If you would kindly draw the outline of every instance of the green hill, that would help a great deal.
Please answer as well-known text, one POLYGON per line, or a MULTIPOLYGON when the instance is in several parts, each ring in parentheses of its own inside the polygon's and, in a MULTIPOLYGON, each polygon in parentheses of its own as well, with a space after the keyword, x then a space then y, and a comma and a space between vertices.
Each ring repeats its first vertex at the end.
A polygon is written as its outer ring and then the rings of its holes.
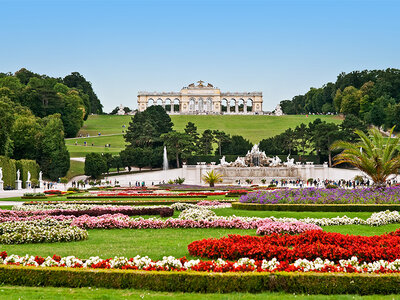
MULTIPOLYGON (((253 115, 244 116, 238 115, 176 115, 171 117, 175 130, 182 131, 189 121, 195 123, 200 133, 207 129, 217 129, 232 135, 241 135, 248 139, 253 143, 257 143, 262 139, 274 136, 284 131, 289 128, 293 128, 302 123, 308 124, 318 118, 328 122, 333 122, 339 124, 342 120, 336 116, 295 115, 275 116, 253 115)), ((122 131, 127 128, 132 116, 98 115, 91 115, 80 130, 80 134, 85 137, 77 138, 67 139, 66 143, 72 157, 80 157, 84 156, 89 152, 102 152, 117 153, 124 149, 125 144, 122 131), (109 143, 112 147, 104 147, 109 143), (88 146, 83 146, 86 140, 88 146), (91 137, 86 137, 87 133, 91 137), (122 128, 124 124, 126 128, 122 128)))

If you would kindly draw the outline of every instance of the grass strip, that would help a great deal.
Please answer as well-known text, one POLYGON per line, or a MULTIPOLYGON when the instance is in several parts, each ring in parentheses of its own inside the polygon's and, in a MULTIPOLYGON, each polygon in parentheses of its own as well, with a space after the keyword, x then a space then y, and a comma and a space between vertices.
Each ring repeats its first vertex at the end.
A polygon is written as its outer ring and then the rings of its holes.
POLYGON ((228 293, 235 292, 246 292, 257 293, 265 291, 317 294, 346 294, 350 293, 363 295, 372 294, 383 294, 398 293, 400 284, 400 274, 385 274, 311 273, 290 273, 286 272, 270 273, 222 273, 192 272, 186 271, 182 272, 113 270, 98 269, 48 268, 28 267, 4 265, 0 268, 0 283, 12 285, 68 287, 74 288, 87 286, 104 288, 125 289, 130 288, 174 292, 228 293))

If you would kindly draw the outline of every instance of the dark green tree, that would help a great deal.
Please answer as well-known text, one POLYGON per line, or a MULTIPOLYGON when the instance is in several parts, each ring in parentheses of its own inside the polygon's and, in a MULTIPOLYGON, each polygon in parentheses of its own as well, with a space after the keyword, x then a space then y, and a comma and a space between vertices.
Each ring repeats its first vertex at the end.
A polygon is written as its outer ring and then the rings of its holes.
POLYGON ((63 125, 59 114, 55 114, 47 117, 41 120, 43 128, 40 140, 39 152, 37 160, 45 176, 46 176, 52 180, 57 180, 61 177, 64 177, 68 172, 70 165, 70 156, 64 141, 63 125))
POLYGON ((164 144, 167 149, 167 153, 171 155, 171 156, 175 156, 177 167, 178 169, 180 166, 180 157, 186 158, 190 156, 194 150, 194 147, 191 138, 188 134, 174 131, 170 131, 170 132, 163 134, 161 137, 164 142, 164 144))
POLYGON ((216 144, 217 142, 218 147, 216 151, 216 154, 222 155, 222 144, 226 142, 230 142, 231 140, 229 135, 222 131, 216 130, 213 131, 213 133, 215 138, 216 144))
POLYGON ((89 176, 96 179, 100 177, 102 174, 107 172, 107 162, 106 158, 102 155, 98 153, 88 153, 86 156, 84 169, 85 175, 89 176))
POLYGON ((211 154, 212 148, 213 150, 213 146, 214 140, 215 142, 214 136, 211 130, 207 129, 206 131, 205 129, 202 135, 199 139, 198 152, 198 154, 203 155, 207 155, 211 154))

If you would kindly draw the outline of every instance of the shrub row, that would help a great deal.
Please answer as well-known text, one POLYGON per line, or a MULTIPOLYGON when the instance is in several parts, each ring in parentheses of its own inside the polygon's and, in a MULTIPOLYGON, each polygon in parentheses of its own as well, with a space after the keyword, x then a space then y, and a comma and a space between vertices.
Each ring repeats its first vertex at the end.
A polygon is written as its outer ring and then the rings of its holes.
MULTIPOLYGON (((91 200, 83 201, 71 201, 56 200, 52 201, 36 201, 24 202, 24 205, 48 204, 57 204, 61 203, 66 204, 76 204, 111 205, 170 205, 176 203, 186 203, 197 204, 200 200, 177 200, 179 201, 168 200, 162 201, 164 200, 138 201, 126 201, 120 200, 98 201, 89 201, 91 200)), ((232 203, 232 200, 218 200, 219 202, 228 203, 232 203)), ((36 196, 34 199, 38 199, 36 196)))
POLYGON ((39 166, 34 160, 29 160, 23 159, 21 160, 17 160, 16 163, 16 167, 17 171, 19 169, 21 173, 20 179, 22 182, 23 187, 26 188, 27 175, 28 171, 31 173, 31 180, 34 179, 38 179, 40 167, 39 166))
POLYGON ((111 196, 68 196, 67 199, 104 199, 127 198, 141 199, 154 198, 207 198, 207 195, 201 195, 203 196, 195 195, 170 195, 172 196, 167 195, 159 196, 160 195, 142 196, 113 196, 109 195, 111 196))
POLYGON ((237 292, 250 292, 254 293, 266 291, 294 293, 321 294, 385 294, 398 293, 400 276, 396 274, 351 274, 292 273, 282 272, 262 274, 258 273, 222 273, 194 272, 143 271, 119 270, 106 270, 100 269, 92 270, 82 269, 22 267, 23 266, 2 265, 0 269, 0 283, 4 284, 28 286, 45 286, 78 288, 87 286, 94 287, 125 289, 130 288, 174 292, 228 293, 237 292))
POLYGON ((9 158, 4 156, 0 156, 0 167, 2 167, 3 176, 4 186, 4 187, 9 186, 13 187, 15 186, 16 176, 16 169, 15 160, 9 158))
POLYGON ((377 212, 387 210, 400 210, 400 204, 262 204, 248 203, 232 202, 232 208, 237 209, 247 210, 270 211, 311 211, 334 212, 377 212))

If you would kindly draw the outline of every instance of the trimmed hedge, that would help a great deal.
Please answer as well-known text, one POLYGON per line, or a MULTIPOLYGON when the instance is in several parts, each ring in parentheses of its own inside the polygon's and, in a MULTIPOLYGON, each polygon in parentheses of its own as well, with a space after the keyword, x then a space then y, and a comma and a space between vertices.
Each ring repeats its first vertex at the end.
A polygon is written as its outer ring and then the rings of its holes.
POLYGON ((31 160, 22 159, 17 161, 16 162, 16 170, 20 169, 21 174, 20 179, 22 181, 22 185, 25 189, 26 187, 26 183, 28 170, 31 174, 31 180, 34 179, 38 179, 39 175, 39 169, 40 171, 39 165, 35 162, 37 161, 31 160))
POLYGON ((392 294, 399 292, 400 274, 392 274, 323 273, 290 273, 286 272, 268 273, 215 273, 186 271, 182 272, 117 270, 97 269, 72 269, 52 267, 51 268, 27 267, 8 265, 1 265, 0 270, 0 283, 4 284, 28 286, 45 286, 78 288, 87 286, 108 288, 125 289, 130 288, 174 292, 178 291, 187 292, 215 293, 250 292, 254 293, 266 291, 294 293, 321 294, 392 294))
POLYGON ((128 198, 138 199, 155 198, 207 198, 207 195, 203 196, 194 195, 192 196, 173 195, 169 196, 159 196, 155 195, 153 196, 68 196, 67 199, 101 199, 128 198))
POLYGON ((388 210, 395 210, 400 211, 400 204, 262 204, 248 203, 232 202, 232 208, 237 209, 247 210, 264 211, 299 211, 297 212, 306 211, 333 212, 376 212, 388 210))
POLYGON ((4 156, 0 156, 0 167, 2 167, 2 168, 3 175, 4 187, 8 186, 15 187, 16 175, 16 167, 15 160, 9 158, 4 156))
MULTIPOLYGON (((24 205, 31 205, 40 203, 41 204, 57 204, 61 203, 66 204, 86 204, 105 205, 103 204, 112 205, 170 205, 176 203, 184 203, 195 204, 199 202, 199 200, 187 200, 171 201, 173 200, 167 201, 125 201, 121 200, 99 201, 72 201, 56 200, 51 201, 42 201, 24 202, 24 205)), ((232 201, 226 200, 218 200, 219 202, 228 203, 232 203, 232 201)), ((33 198, 38 200, 38 197, 33 198)), ((51 197, 50 195, 46 197, 51 197)))

